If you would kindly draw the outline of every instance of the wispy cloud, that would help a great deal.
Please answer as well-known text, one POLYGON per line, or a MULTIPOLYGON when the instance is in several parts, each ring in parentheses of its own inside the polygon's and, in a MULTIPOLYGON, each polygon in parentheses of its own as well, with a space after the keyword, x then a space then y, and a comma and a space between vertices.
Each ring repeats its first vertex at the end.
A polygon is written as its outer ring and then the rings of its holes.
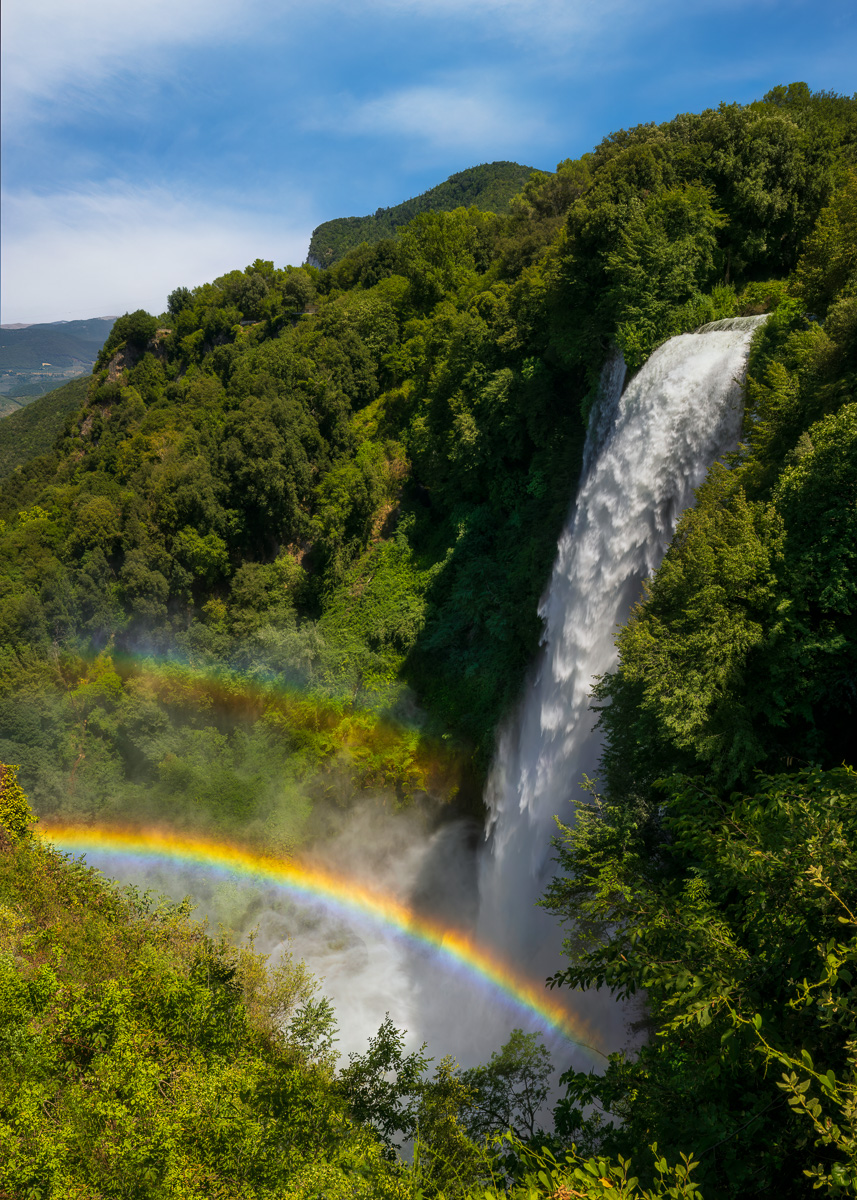
POLYGON ((165 310, 168 293, 177 286, 193 286, 234 268, 242 268, 258 257, 272 259, 279 265, 303 262, 313 222, 296 213, 294 219, 217 205, 200 196, 177 197, 163 190, 108 185, 101 189, 42 196, 24 193, 4 193, 2 200, 9 233, 2 263, 3 322, 45 321, 87 317, 97 313, 120 313, 142 307, 156 313, 165 310))
MULTIPOLYGON (((12 130, 53 103, 76 106, 109 102, 104 85, 134 77, 170 75, 186 51, 250 41, 259 36, 301 44, 301 30, 330 21, 338 9, 368 35, 378 20, 418 21, 473 30, 480 40, 539 43, 543 52, 568 54, 575 46, 582 49, 595 34, 643 16, 633 0, 546 0, 449 0, 366 0, 357 11, 349 0, 296 0, 271 6, 257 0, 150 0, 132 4, 124 0, 5 0, 3 7, 3 77, 4 123, 12 130)), ((302 71, 300 59, 289 70, 302 71)))
POLYGON ((338 106, 311 118, 314 127, 376 138, 394 137, 402 141, 417 140, 427 146, 449 151, 468 151, 484 157, 527 144, 540 143, 552 132, 545 116, 530 100, 517 100, 494 81, 471 77, 464 81, 427 83, 390 91, 364 100, 341 98, 338 106))
POLYGON ((510 35, 539 43, 550 43, 560 36, 564 38, 586 38, 613 25, 620 14, 629 19, 646 20, 651 6, 642 6, 634 0, 601 0, 596 4, 589 0, 469 0, 463 5, 460 0, 372 0, 374 5, 392 12, 438 18, 447 21, 483 23, 486 35, 506 37, 510 35))
POLYGON ((125 75, 169 71, 177 53, 187 48, 249 35, 255 29, 258 0, 242 0, 241 5, 225 0, 152 0, 131 4, 123 0, 4 0, 2 22, 4 123, 12 127, 33 115, 43 100, 62 102, 86 94, 97 95, 107 80, 120 79, 125 75))

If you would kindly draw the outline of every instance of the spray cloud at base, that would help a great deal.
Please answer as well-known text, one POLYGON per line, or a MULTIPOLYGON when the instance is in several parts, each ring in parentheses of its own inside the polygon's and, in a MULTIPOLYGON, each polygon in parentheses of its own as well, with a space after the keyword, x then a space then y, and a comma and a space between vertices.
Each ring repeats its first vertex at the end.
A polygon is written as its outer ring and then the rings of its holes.
MULTIPOLYGON (((191 882, 192 889, 217 907, 217 885, 211 890, 212 878, 240 881, 243 902, 255 894, 255 907, 265 950, 278 935, 277 921, 287 926, 291 943, 315 966, 324 961, 324 942, 348 991, 341 994, 351 1034, 357 1032, 360 1011, 365 1008, 372 1018, 372 1004, 366 1004, 366 964, 371 965, 376 995, 394 1006, 407 988, 396 985, 394 965, 384 963, 384 949, 402 946, 429 964, 440 984, 461 977, 472 998, 537 1023, 549 1033, 567 1039, 595 1056, 600 1052, 584 1040, 593 1034, 568 1009, 497 957, 488 955, 461 930, 416 913, 388 890, 337 869, 316 864, 288 863, 208 840, 154 831, 46 826, 42 835, 62 849, 92 853, 114 874, 140 877, 141 872, 157 883, 191 882), (208 879, 193 878, 201 868, 208 879)), ((407 856, 397 856, 407 878, 407 856)), ((336 976, 327 990, 337 998, 336 976)), ((339 855, 328 852, 325 857, 335 865, 339 855)), ((396 849, 401 851, 401 832, 396 849)))

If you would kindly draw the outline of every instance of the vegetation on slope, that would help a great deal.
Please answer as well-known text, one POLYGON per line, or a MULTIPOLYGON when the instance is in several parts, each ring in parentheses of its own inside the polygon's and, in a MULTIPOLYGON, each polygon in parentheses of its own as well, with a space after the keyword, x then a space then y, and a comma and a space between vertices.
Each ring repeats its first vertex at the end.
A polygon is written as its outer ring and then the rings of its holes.
POLYGON ((474 206, 482 211, 504 214, 508 211, 510 202, 520 191, 532 173, 532 169, 512 162, 494 162, 473 167, 452 175, 443 183, 409 200, 388 208, 380 208, 373 214, 362 217, 337 218, 322 224, 313 231, 308 252, 308 262, 315 267, 326 268, 335 264, 349 251, 364 243, 371 245, 393 237, 420 212, 451 212, 457 208, 474 206))
MULTIPOLYGON (((509 1195, 521 1200, 545 1193, 537 1173, 586 1197, 603 1195, 602 1179, 628 1179, 625 1167, 563 1155, 558 1163, 510 1136, 502 1144, 518 1153, 525 1176, 507 1192, 505 1171, 495 1153, 468 1137, 463 1122, 476 1095, 447 1059, 430 1074, 424 1053, 404 1054, 401 1035, 385 1020, 366 1054, 335 1070, 333 1013, 303 966, 287 958, 273 968, 251 948, 236 949, 190 919, 187 905, 157 907, 133 890, 119 891, 81 861, 59 856, 30 835, 33 819, 12 767, 0 767, 0 1193, 40 1200, 99 1200, 116 1197, 240 1198, 244 1200, 298 1200, 319 1197, 490 1200, 509 1195), (413 1161, 407 1164, 394 1152, 394 1136, 415 1139, 413 1161)), ((468 1074, 490 1080, 492 1096, 513 1119, 517 1107, 509 1098, 509 1055, 468 1074)), ((633 1200, 649 1196, 632 1185, 618 1193, 633 1200)), ((686 1167, 664 1175, 683 1183, 686 1167)), ((692 1185, 675 1194, 694 1196, 692 1185)))
MULTIPOLYGON (((31 671, 55 675, 56 652, 176 656, 203 670, 236 670, 304 689, 310 696, 370 708, 403 723, 415 719, 401 685, 417 690, 433 733, 451 732, 476 749, 476 770, 486 763, 498 717, 513 703, 541 632, 536 610, 579 465, 586 414, 611 343, 618 342, 633 365, 670 334, 765 300, 765 288, 738 293, 757 277, 781 276, 796 265, 799 245, 854 154, 853 104, 794 88, 746 108, 735 106, 611 136, 590 155, 528 182, 507 218, 470 209, 419 214, 394 242, 360 247, 323 274, 259 262, 192 291, 177 288, 160 320, 140 312, 119 319, 102 353, 88 398, 53 453, 23 465, 0 496, 5 529, 0 639, 8 648, 2 689, 12 713, 25 676, 30 706, 45 709, 31 671)), ((156 745, 164 717, 133 717, 152 750, 137 761, 131 738, 112 746, 104 724, 80 718, 56 775, 74 776, 81 809, 97 810, 106 775, 152 784, 164 759, 156 745)), ((33 744, 45 727, 41 715, 25 731, 19 717, 4 745, 41 807, 49 793, 33 744)))
POLYGON ((47 850, 8 820, 11 769, 5 768, 0 833, 0 954, 3 1056, 0 1071, 0 1187, 6 1195, 38 1197, 175 1196, 191 1197, 348 1196, 404 1196, 376 1134, 350 1120, 347 1099, 334 1085, 330 1054, 330 1015, 303 967, 286 960, 272 972, 253 950, 234 950, 188 919, 187 907, 152 909, 144 896, 118 892, 93 870, 47 850))
POLYGON ((19 466, 35 458, 49 453, 67 421, 84 404, 91 379, 87 376, 81 376, 35 400, 18 411, 11 413, 0 422, 0 480, 6 479, 19 466))

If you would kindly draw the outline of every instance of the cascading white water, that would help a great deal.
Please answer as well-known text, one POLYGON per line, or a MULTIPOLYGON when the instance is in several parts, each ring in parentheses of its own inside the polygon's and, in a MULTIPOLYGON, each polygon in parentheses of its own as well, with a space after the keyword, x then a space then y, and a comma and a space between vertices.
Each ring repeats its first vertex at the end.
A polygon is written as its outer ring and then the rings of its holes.
POLYGON ((540 610, 545 622, 544 649, 537 672, 515 718, 501 734, 487 792, 490 815, 487 846, 481 861, 478 936, 520 967, 538 973, 556 971, 559 935, 552 920, 534 905, 549 878, 554 814, 569 820, 568 799, 577 793, 583 775, 596 771, 601 747, 589 706, 593 680, 615 665, 614 633, 640 595, 642 580, 657 568, 672 537, 679 514, 689 504, 713 461, 736 445, 741 425, 741 387, 751 336, 761 318, 739 318, 671 339, 657 350, 623 392, 624 366, 620 359, 606 368, 601 395, 589 432, 577 502, 560 539, 553 574, 540 610))

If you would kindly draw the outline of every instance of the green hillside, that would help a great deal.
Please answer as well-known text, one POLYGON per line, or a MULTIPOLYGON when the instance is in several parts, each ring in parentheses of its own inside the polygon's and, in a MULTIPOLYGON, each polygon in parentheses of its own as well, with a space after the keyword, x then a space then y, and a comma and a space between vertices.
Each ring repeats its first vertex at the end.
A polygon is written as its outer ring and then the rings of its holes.
MULTIPOLYGON (((0 1046, 0 1194, 56 1200, 78 1197, 250 1198, 335 1196, 391 1198, 414 1194, 368 1121, 354 1121, 347 1077, 335 1077, 331 1056, 331 1017, 303 965, 287 961, 268 972, 265 957, 232 948, 189 919, 186 906, 153 908, 146 897, 115 889, 95 871, 46 849, 29 835, 26 806, 10 770, 0 765, 0 1046)), ((420 1098, 426 1110, 432 1103, 428 1081, 420 1098)), ((458 1132, 453 1117, 447 1132, 458 1132)))
POLYGON ((0 420, 0 480, 4 479, 22 464, 49 452, 62 430, 66 421, 84 402, 91 377, 83 375, 40 397, 0 420))
MULTIPOLYGON (((432 825, 450 815, 480 818, 482 785, 500 724, 516 703, 543 634, 538 609, 579 472, 585 433, 604 361, 619 347, 633 372, 668 338, 726 316, 769 313, 751 345, 742 444, 727 466, 715 465, 619 639, 620 665, 597 685, 605 750, 593 799, 559 835, 557 875, 545 899, 568 933, 556 986, 600 986, 630 1000, 631 1046, 590 1074, 564 1074, 550 1134, 532 1131, 493 1164, 529 1197, 699 1193, 666 1168, 688 1154, 705 1200, 857 1194, 857 851, 853 730, 857 721, 857 99, 790 84, 747 106, 730 105, 612 134, 586 155, 529 178, 506 214, 466 207, 418 213, 390 239, 354 247, 325 271, 256 262, 194 289, 177 288, 162 318, 140 311, 119 317, 96 363, 91 386, 50 453, 27 461, 0 485, 0 761, 15 763, 37 813, 76 825, 120 824, 204 833, 278 856, 310 852, 358 806, 384 820, 411 806, 432 825), (599 1157, 590 1170, 555 1165, 575 1146, 599 1157), (619 1184, 628 1157, 639 1184, 619 1184)), ((38 891, 25 874, 6 915, 12 1022, 0 1140, 17 1121, 59 1163, 52 1137, 91 1147, 92 1171, 135 1149, 129 1113, 141 1113, 139 1146, 177 1146, 173 1160, 152 1149, 139 1195, 320 1195, 276 1173, 303 1161, 339 1170, 352 1142, 327 1140, 339 1114, 383 1138, 387 1090, 323 1083, 317 1123, 304 1122, 306 1075, 294 1074, 296 1124, 283 1162, 270 1149, 292 1128, 279 1072, 293 1050, 253 1030, 219 964, 205 978, 146 949, 146 986, 126 979, 114 953, 84 997, 40 949, 44 921, 25 905, 38 891), (202 1158, 218 1184, 173 1185, 170 1165, 202 1158), (227 1101, 163 1123, 222 1089, 227 1101), (233 1142, 248 1173, 235 1183, 233 1142), (136 1075, 135 1042, 150 1056, 136 1075)), ((437 1078, 449 1173, 415 1183, 403 1163, 393 1177, 405 1197, 479 1197, 485 1159, 469 1157, 480 1135, 509 1125, 513 1038, 483 1074, 437 1078)), ((122 1194, 81 1175, 79 1197, 122 1194)), ((390 1081, 389 1060, 378 1049, 370 1079, 390 1081)))
POLYGON ((533 169, 509 161, 480 165, 452 175, 443 183, 414 198, 389 208, 379 209, 372 216, 339 218, 323 223, 313 232, 306 261, 311 265, 326 268, 339 261, 347 251, 365 242, 371 245, 392 237, 418 213, 430 211, 449 212, 456 208, 474 206, 484 212, 507 213, 511 199, 521 191, 533 169))

